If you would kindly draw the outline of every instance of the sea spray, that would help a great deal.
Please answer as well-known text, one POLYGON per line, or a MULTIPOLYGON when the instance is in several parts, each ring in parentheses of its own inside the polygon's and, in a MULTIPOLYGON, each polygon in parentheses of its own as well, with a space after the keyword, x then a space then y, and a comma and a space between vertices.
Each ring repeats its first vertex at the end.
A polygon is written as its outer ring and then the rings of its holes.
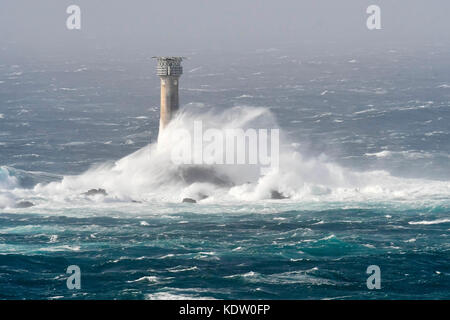
MULTIPOLYGON (((65 176, 59 181, 37 184, 32 191, 33 196, 62 203, 87 203, 124 201, 129 202, 170 202, 179 203, 184 198, 191 198, 208 203, 234 201, 256 201, 270 199, 290 199, 284 201, 364 201, 395 200, 428 200, 448 198, 450 194, 450 186, 448 182, 393 177, 386 171, 376 171, 358 172, 340 166, 328 160, 325 156, 314 158, 299 152, 280 130, 279 168, 267 172, 261 176, 260 166, 248 164, 231 165, 205 164, 188 165, 173 163, 171 151, 184 141, 172 139, 171 135, 179 129, 193 130, 193 122, 201 120, 205 128, 214 128, 221 130, 228 128, 278 128, 275 118, 268 108, 252 107, 236 107, 220 112, 213 108, 207 111, 201 106, 190 105, 189 108, 182 109, 163 131, 158 144, 151 144, 117 161, 96 165, 81 175, 65 176), (86 196, 86 190, 101 188, 107 190, 107 195, 86 196)), ((3 184, 14 185, 14 179, 2 169, 3 184)))

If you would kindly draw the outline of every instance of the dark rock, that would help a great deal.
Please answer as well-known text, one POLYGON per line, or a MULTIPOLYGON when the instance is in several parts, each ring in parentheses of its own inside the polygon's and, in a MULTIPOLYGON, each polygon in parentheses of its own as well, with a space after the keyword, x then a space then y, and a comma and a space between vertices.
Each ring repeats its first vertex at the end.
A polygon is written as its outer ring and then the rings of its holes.
POLYGON ((181 179, 188 184, 199 182, 209 183, 220 186, 233 186, 233 184, 227 177, 216 172, 213 168, 193 166, 185 166, 178 169, 178 173, 181 179))
POLYGON ((196 203, 197 201, 191 198, 185 198, 181 201, 184 203, 196 203))
POLYGON ((288 197, 276 190, 272 190, 271 193, 271 199, 287 199, 290 197, 288 197))
POLYGON ((107 194, 106 190, 104 189, 98 188, 100 189, 91 189, 84 193, 83 194, 87 196, 94 196, 100 194, 106 196, 107 194))
POLYGON ((28 208, 34 206, 34 204, 32 202, 28 201, 21 201, 16 204, 17 209, 18 208, 28 208))

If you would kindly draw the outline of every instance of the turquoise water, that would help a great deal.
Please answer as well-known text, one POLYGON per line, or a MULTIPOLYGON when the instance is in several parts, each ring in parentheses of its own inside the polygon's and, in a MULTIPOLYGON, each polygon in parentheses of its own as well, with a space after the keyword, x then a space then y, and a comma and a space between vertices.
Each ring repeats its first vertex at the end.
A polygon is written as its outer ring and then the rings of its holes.
POLYGON ((1 298, 12 299, 30 298, 135 299, 193 298, 238 299, 373 299, 377 298, 408 299, 449 299, 449 229, 448 208, 422 208, 419 213, 415 210, 399 210, 387 206, 381 209, 282 210, 275 213, 206 213, 192 213, 181 211, 175 214, 159 214, 150 208, 142 208, 139 217, 126 218, 127 212, 112 210, 106 215, 86 217, 50 215, 22 214, 2 214, 0 220, 1 256, 1 298), (68 266, 75 264, 81 268, 81 290, 67 290, 65 271, 68 266), (374 264, 380 266, 382 289, 368 290, 366 284, 366 267, 374 264), (153 211, 150 216, 145 216, 145 211, 153 211))

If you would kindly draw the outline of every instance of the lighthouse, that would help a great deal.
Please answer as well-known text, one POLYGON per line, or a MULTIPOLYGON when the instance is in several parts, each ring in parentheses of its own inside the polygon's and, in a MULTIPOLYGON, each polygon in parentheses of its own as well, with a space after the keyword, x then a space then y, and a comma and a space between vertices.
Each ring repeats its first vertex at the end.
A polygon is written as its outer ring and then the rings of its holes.
POLYGON ((185 58, 181 57, 164 57, 161 56, 157 57, 152 57, 157 59, 157 74, 160 78, 160 116, 159 137, 163 130, 174 116, 179 108, 179 79, 183 72, 181 61, 185 58))

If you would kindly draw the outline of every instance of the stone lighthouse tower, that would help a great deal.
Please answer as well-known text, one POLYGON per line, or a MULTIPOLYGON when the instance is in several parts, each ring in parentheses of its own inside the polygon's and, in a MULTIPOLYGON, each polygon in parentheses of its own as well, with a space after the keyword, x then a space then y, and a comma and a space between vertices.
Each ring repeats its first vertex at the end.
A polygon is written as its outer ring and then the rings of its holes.
POLYGON ((181 64, 183 57, 153 57, 157 59, 157 75, 160 76, 161 85, 160 110, 160 118, 159 135, 175 114, 179 108, 179 95, 178 91, 179 85, 179 79, 183 71, 181 64))

